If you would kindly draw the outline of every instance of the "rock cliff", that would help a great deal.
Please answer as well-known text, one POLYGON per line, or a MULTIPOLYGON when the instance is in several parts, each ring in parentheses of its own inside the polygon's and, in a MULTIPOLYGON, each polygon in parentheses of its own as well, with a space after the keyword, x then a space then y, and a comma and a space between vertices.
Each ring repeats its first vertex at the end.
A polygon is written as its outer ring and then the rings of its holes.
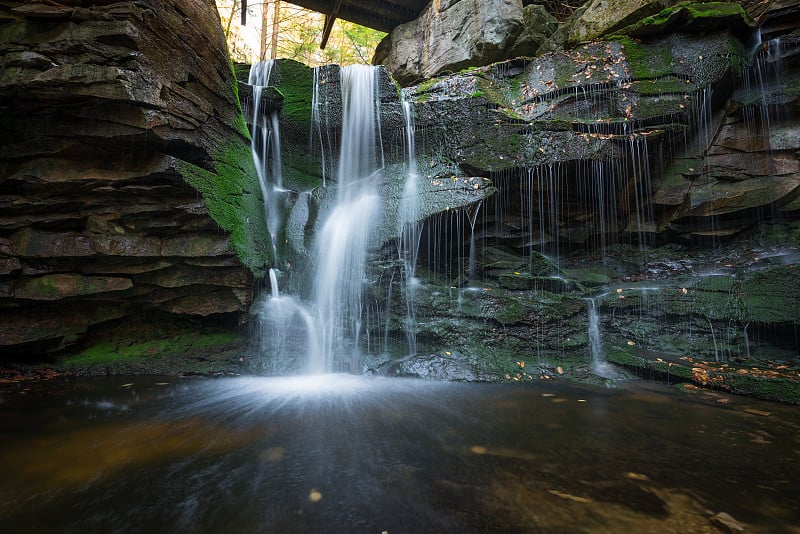
MULTIPOLYGON (((800 146, 797 82, 797 2, 664 4, 643 1, 622 21, 616 11, 601 13, 610 23, 595 31, 605 39, 433 78, 408 88, 405 96, 415 104, 418 146, 458 165, 463 172, 490 179, 499 192, 476 209, 430 218, 425 224, 417 273, 425 289, 393 293, 397 318, 381 326, 397 341, 408 331, 403 316, 410 305, 416 318, 415 335, 420 357, 395 363, 381 358, 367 365, 420 376, 488 377, 619 376, 596 362, 594 353, 640 373, 799 403, 796 329, 800 318, 789 302, 796 300, 796 262, 800 256, 798 158, 800 146), (590 311, 598 312, 600 349, 586 330, 590 311)), ((577 24, 589 11, 611 3, 592 2, 564 25, 577 24)))
POLYGON ((214 3, 208 0, 71 2, 4 2, 0 8, 0 294, 0 350, 13 356, 53 351, 79 343, 93 327, 144 320, 162 324, 187 320, 238 325, 251 302, 252 272, 261 271, 268 260, 268 237, 248 230, 245 218, 262 213, 234 79, 214 3))

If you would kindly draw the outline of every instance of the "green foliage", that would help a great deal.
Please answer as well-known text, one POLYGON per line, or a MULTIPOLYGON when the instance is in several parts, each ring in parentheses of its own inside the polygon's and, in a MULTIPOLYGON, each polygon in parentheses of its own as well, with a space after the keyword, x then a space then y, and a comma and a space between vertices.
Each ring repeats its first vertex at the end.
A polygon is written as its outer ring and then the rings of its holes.
POLYGON ((370 64, 377 44, 385 37, 385 33, 339 19, 335 21, 325 49, 319 49, 324 21, 324 15, 283 1, 267 0, 248 4, 248 24, 245 28, 239 24, 241 0, 217 0, 217 5, 231 54, 238 62, 251 63, 261 59, 274 58, 293 59, 312 66, 334 63, 344 65, 356 63, 370 64), (280 5, 277 23, 273 18, 276 4, 280 5), (277 39, 271 32, 277 28, 277 39), (273 41, 277 44, 276 50, 272 50, 273 41), (262 50, 262 40, 268 49, 262 50), (266 21, 263 12, 267 8, 266 21))

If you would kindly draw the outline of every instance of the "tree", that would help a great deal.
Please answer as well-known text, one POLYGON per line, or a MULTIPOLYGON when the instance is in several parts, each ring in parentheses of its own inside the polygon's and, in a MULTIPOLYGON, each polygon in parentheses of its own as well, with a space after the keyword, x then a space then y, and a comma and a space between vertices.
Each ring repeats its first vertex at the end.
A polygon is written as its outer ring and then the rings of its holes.
POLYGON ((325 15, 278 0, 247 1, 248 26, 239 25, 241 10, 241 0, 217 0, 218 9, 229 46, 230 53, 234 61, 249 62, 271 58, 291 58, 313 66, 329 63, 349 64, 356 63, 370 63, 375 47, 386 34, 381 32, 338 19, 334 25, 325 50, 319 50, 319 44, 325 15))

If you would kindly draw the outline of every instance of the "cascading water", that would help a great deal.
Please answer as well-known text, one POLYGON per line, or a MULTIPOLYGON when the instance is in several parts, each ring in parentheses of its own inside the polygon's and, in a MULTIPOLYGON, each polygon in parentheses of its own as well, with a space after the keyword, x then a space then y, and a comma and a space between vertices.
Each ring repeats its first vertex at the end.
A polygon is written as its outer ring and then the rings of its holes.
POLYGON ((379 212, 380 198, 370 177, 381 165, 376 146, 379 141, 376 117, 378 112, 376 69, 366 66, 354 65, 341 68, 343 112, 340 153, 335 188, 335 199, 327 214, 321 214, 321 227, 316 235, 315 254, 317 260, 313 284, 314 305, 318 314, 320 338, 318 348, 310 354, 308 371, 312 373, 337 371, 333 354, 349 355, 343 366, 354 364, 358 357, 358 342, 362 326, 362 289, 371 227, 379 212))
POLYGON ((279 205, 280 193, 284 192, 282 181, 282 169, 278 112, 274 110, 267 115, 262 108, 262 97, 269 84, 269 79, 274 65, 274 61, 265 61, 252 64, 247 81, 252 87, 252 95, 251 122, 252 126, 251 137, 251 151, 264 203, 265 217, 273 248, 273 260, 277 261, 278 254, 276 245, 281 223, 281 215, 283 211, 279 205))
POLYGON ((415 146, 413 105, 403 98, 402 103, 404 122, 404 138, 407 155, 406 177, 398 215, 398 233, 400 237, 398 244, 398 255, 403 265, 404 283, 404 294, 406 302, 406 315, 404 327, 410 356, 416 354, 416 350, 415 309, 413 302, 413 293, 419 284, 416 274, 416 268, 420 239, 418 179, 415 146))
MULTIPOLYGON (((253 91, 251 114, 251 146, 253 159, 264 204, 265 219, 272 243, 273 263, 278 265, 278 242, 286 206, 282 205, 282 195, 286 192, 283 187, 279 120, 278 111, 274 110, 267 115, 262 108, 262 96, 268 87, 274 61, 266 61, 252 64, 248 79, 253 91)), ((319 343, 312 315, 300 302, 290 295, 280 295, 277 268, 269 268, 270 291, 256 313, 262 327, 261 350, 272 355, 268 371, 280 372, 300 366, 299 357, 317 349, 319 343)))

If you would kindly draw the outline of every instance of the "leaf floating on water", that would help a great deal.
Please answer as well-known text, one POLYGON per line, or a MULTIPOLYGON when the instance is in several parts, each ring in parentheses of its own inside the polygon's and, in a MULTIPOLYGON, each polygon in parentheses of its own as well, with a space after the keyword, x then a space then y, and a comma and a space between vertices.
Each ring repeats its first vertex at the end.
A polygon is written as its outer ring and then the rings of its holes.
POLYGON ((158 382, 154 384, 157 386, 164 386, 170 384, 167 382, 158 382))
POLYGON ((134 383, 127 383, 125 384, 124 384, 120 387, 126 388, 130 387, 134 385, 134 383))
POLYGON ((322 494, 318 491, 316 489, 312 489, 308 497, 309 501, 314 502, 319 502, 322 498, 322 494))
POLYGON ((711 517, 711 521, 726 528, 731 532, 745 532, 745 527, 729 514, 725 512, 721 512, 711 517))
POLYGON ((549 393, 543 393, 542 396, 545 397, 553 397, 556 395, 549 393))
POLYGON ((744 408, 743 411, 752 414, 762 416, 770 416, 771 412, 764 411, 756 409, 750 408, 744 408))
POLYGON ((634 480, 644 481, 648 481, 649 477, 646 475, 640 473, 630 472, 626 472, 624 477, 634 480))
POLYGON ((486 454, 488 451, 487 447, 476 445, 470 448, 470 452, 474 454, 481 455, 486 454))
POLYGON ((575 502, 584 503, 588 503, 593 501, 590 499, 572 495, 567 493, 556 490, 548 490, 548 492, 554 495, 563 499, 570 500, 575 502))

